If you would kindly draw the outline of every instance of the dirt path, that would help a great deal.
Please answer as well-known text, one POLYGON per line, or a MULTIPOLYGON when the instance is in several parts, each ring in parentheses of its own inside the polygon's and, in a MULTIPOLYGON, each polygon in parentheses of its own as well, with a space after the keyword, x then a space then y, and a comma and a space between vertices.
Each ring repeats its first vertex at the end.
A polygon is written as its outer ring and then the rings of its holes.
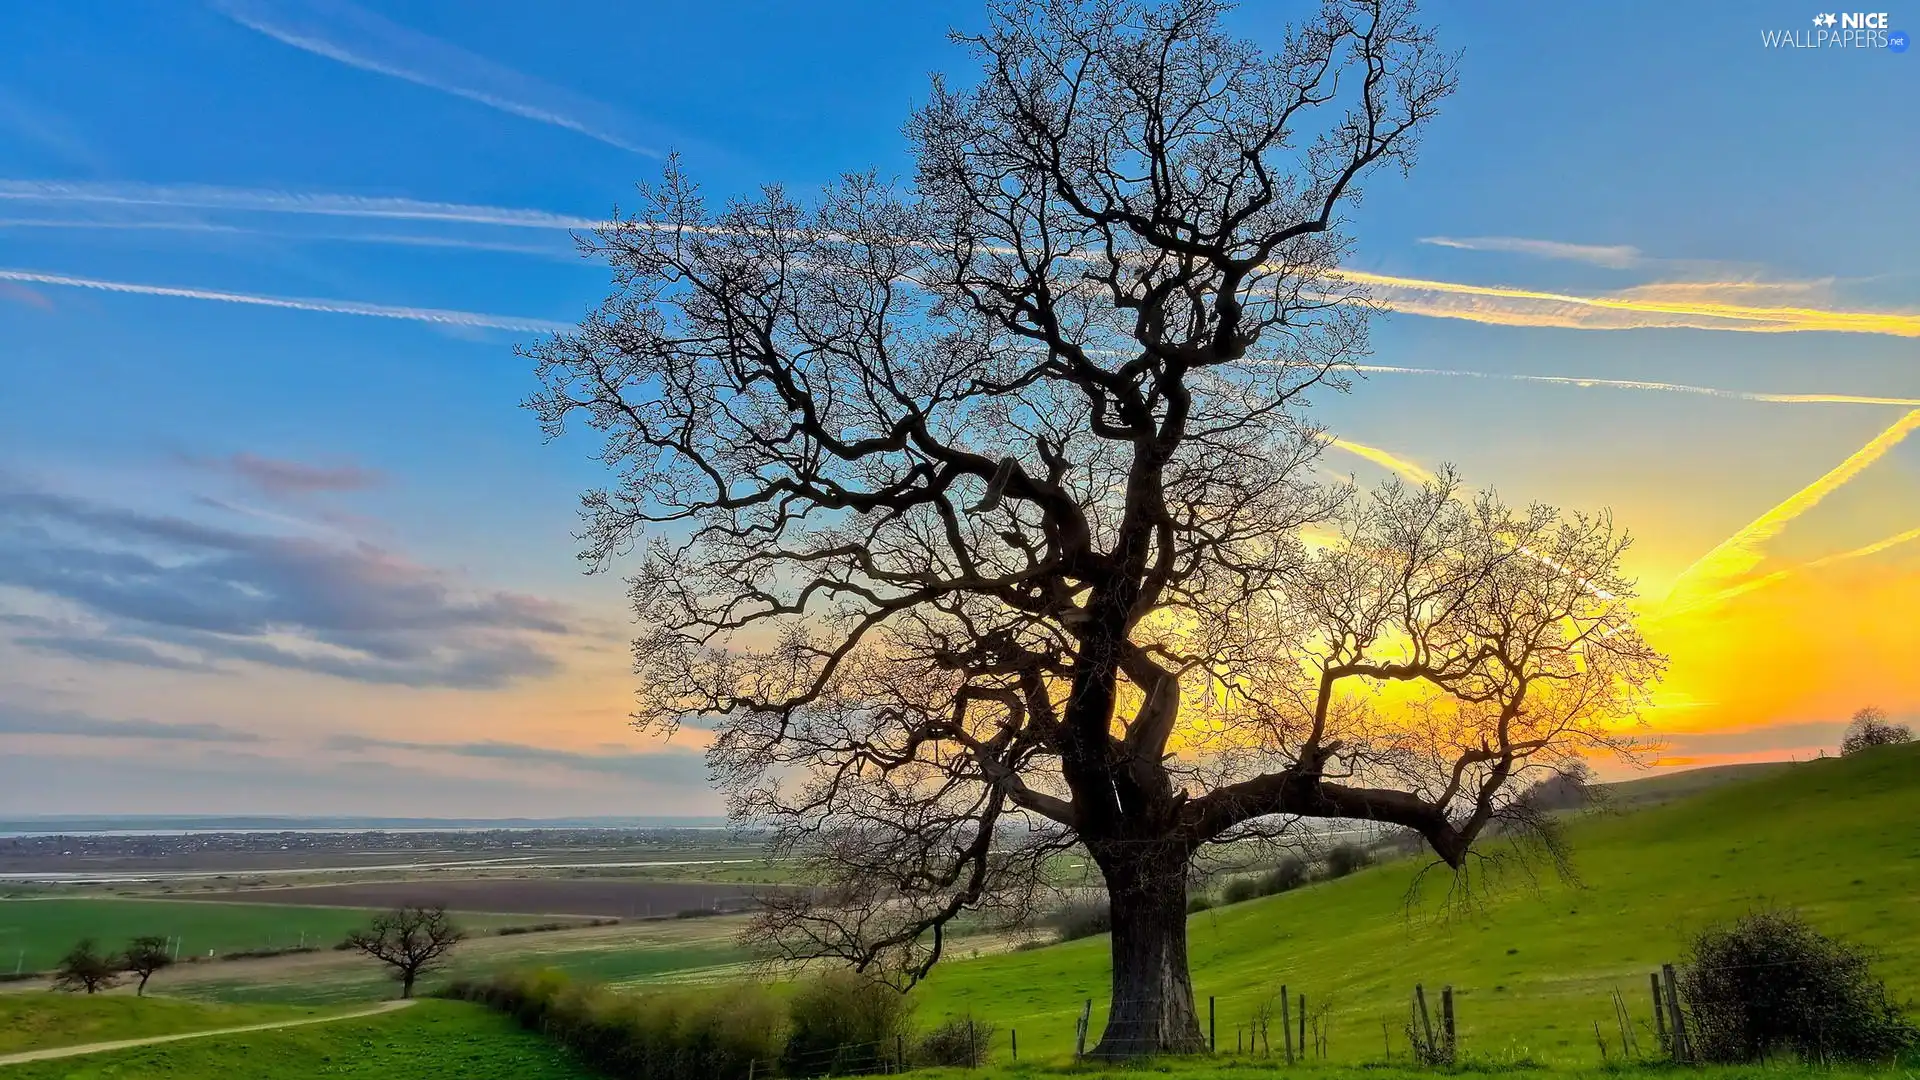
POLYGON ((413 999, 386 1001, 377 1006, 349 1013, 142 1038, 49 1048, 0 1056, 0 1067, 16 1064, 200 1038, 229 1035, 356 1019, 390 1012, 413 1005, 413 999))

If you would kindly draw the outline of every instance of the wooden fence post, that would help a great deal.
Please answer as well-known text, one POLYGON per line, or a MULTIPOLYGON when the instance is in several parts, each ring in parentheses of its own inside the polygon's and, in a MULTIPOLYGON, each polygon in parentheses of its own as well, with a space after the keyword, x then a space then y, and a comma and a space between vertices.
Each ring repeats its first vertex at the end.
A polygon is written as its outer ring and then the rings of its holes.
POLYGON ((1457 1042, 1456 1033, 1453 989, 1450 984, 1442 987, 1442 1009, 1446 1059, 1450 1064, 1454 1059, 1457 1042))
POLYGON ((976 1038, 976 1028, 974 1020, 969 1016, 967 1022, 968 1052, 968 1068, 975 1068, 980 1062, 976 1038))
POLYGON ((1304 992, 1298 996, 1298 1045, 1300 1049, 1302 1061, 1305 1059, 1307 1043, 1306 1037, 1307 1023, 1307 1011, 1306 996, 1304 992))
POLYGON ((1691 1060, 1691 1048, 1685 1025, 1684 1013, 1680 1003, 1674 966, 1669 963, 1663 965, 1662 969, 1666 988, 1666 995, 1669 1008, 1675 1060, 1686 1061, 1691 1060))
POLYGON ((896 1033, 896 1060, 898 1070, 903 1072, 907 1070, 907 1065, 904 1048, 904 1037, 903 1033, 896 1033))
POLYGON ((1010 1028, 1011 1058, 1016 1063, 1018 1059, 1017 1034, 1017 1029, 1010 1028))
POLYGON ((1419 1019, 1423 1036, 1424 1055, 1430 1064, 1437 1046, 1422 983, 1415 985, 1415 997, 1419 1019))
POLYGON ((1661 975, 1658 971, 1650 973, 1650 979, 1656 1035, 1661 1053, 1671 1055, 1672 1051, 1668 1035, 1666 1020, 1666 1011, 1662 996, 1661 975))
POLYGON ((1090 1017, 1092 1000, 1087 998, 1078 1025, 1078 1031, 1076 1045, 1076 1058, 1084 1056, 1086 1040, 1090 1023, 1090 1017))
POLYGON ((1292 1065, 1294 1061, 1293 1040, 1288 991, 1287 987, 1283 984, 1280 995, 1282 1017, 1283 1041, 1286 1064, 1292 1065))
POLYGON ((1215 997, 1211 994, 1208 999, 1209 1003, 1208 1018, 1208 1040, 1210 1053, 1217 1051, 1215 1013, 1215 997))

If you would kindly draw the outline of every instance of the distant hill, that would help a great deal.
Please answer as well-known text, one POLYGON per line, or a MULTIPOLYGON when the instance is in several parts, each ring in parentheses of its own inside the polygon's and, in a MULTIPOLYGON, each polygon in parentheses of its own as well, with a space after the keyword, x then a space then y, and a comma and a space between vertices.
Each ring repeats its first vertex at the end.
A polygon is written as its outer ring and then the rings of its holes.
POLYGON ((1776 761, 1702 767, 1598 785, 1604 802, 1616 809, 1622 809, 1652 805, 1698 794, 1725 784, 1756 780, 1793 768, 1798 763, 1776 761))
POLYGON ((716 828, 726 826, 727 818, 710 816, 662 816, 538 818, 436 818, 414 817, 239 815, 48 815, 0 818, 0 834, 135 832, 298 831, 381 830, 556 829, 716 828))
MULTIPOLYGON (((1704 925, 1766 906, 1796 906, 1817 926, 1873 947, 1898 1000, 1920 996, 1920 744, 1786 766, 1741 766, 1632 781, 1613 810, 1576 815, 1567 828, 1582 888, 1496 845, 1473 869, 1479 887, 1462 894, 1444 872, 1414 883, 1423 861, 1404 860, 1282 895, 1198 913, 1190 920, 1190 957, 1200 1009, 1213 997, 1220 1041, 1226 1048, 1283 983, 1308 995, 1310 1013, 1328 1005, 1329 1050, 1334 1059, 1378 1058, 1389 1041, 1401 1052, 1413 984, 1457 989, 1462 1051, 1585 1065, 1600 1063, 1593 1025, 1617 1043, 1611 992, 1617 988, 1637 1021, 1650 1020, 1648 973, 1664 962, 1682 960, 1687 936, 1704 925)), ((964 1013, 1018 1030, 1022 1052, 1041 1056, 1069 1051, 1078 1010, 1092 998, 1097 1036, 1107 1000, 1108 942, 1102 938, 943 964, 920 992, 920 1023, 964 1013)))

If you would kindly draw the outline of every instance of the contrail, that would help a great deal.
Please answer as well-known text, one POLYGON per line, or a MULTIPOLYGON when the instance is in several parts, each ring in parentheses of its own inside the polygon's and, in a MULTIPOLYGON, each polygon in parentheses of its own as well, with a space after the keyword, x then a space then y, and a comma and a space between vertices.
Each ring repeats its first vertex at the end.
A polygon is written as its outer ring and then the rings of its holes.
POLYGON ((444 41, 387 20, 343 0, 303 3, 279 3, 256 0, 214 0, 214 7, 235 22, 285 44, 360 69, 396 78, 476 102, 506 113, 569 130, 624 150, 653 157, 664 157, 656 148, 641 145, 623 132, 633 125, 614 109, 526 75, 444 41))
POLYGON ((40 203, 72 203, 131 206, 159 206, 176 208, 445 222, 545 229, 590 230, 610 224, 605 219, 559 214, 539 210, 398 198, 237 188, 195 184, 176 185, 15 180, 0 180, 0 199, 40 203))
MULTIPOLYGON (((1385 275, 1343 268, 1335 272, 1339 278, 1388 290, 1387 306, 1405 313, 1502 325, 1555 327, 1581 329, 1688 328, 1756 332, 1830 331, 1920 337, 1920 314, 1829 310, 1816 308, 1735 304, 1685 297, 1599 297, 1385 275)), ((1700 283, 1692 283, 1687 292, 1705 292, 1700 283)), ((1724 287, 1732 283, 1704 283, 1724 287)))
POLYGON ((120 293, 194 299, 246 305, 412 321, 454 326, 537 332, 560 331, 573 328, 568 324, 545 320, 453 310, 396 306, 336 300, 281 297, 189 288, 149 285, 0 268, 0 280, 71 287, 120 293))
POLYGON ((1589 388, 1593 387, 1690 394, 1757 402, 1802 404, 1821 403, 1891 405, 1920 409, 1920 400, 1916 398, 1814 393, 1798 394, 1743 391, 1652 381, 1479 372, 1466 370, 1421 368, 1384 365, 1355 365, 1356 370, 1366 373, 1451 377, 1531 382, 1589 388))
POLYGON ((1781 532, 1787 524, 1817 505, 1899 444, 1920 425, 1920 408, 1908 413, 1830 471, 1763 514, 1690 565, 1676 578, 1667 602, 1674 614, 1713 600, 1716 594, 1707 592, 1712 583, 1725 581, 1750 571, 1764 558, 1760 546, 1781 532))
POLYGON ((1696 608, 1708 606, 1779 583, 1801 572, 1819 569, 1841 562, 1868 557, 1901 545, 1920 539, 1920 528, 1915 528, 1854 549, 1811 560, 1799 567, 1778 570, 1719 591, 1701 600, 1674 611, 1661 613, 1662 618, 1696 608))
POLYGON ((1343 438, 1335 437, 1327 445, 1340 449, 1405 476, 1419 484, 1431 483, 1435 478, 1432 472, 1417 464, 1406 460, 1388 451, 1343 438))

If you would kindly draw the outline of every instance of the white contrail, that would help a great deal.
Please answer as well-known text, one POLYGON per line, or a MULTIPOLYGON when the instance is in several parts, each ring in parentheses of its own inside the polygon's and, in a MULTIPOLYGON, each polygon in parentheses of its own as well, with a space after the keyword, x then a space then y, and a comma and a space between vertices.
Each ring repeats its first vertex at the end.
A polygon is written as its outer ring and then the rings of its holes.
POLYGON ((539 210, 398 198, 251 189, 195 184, 159 184, 0 180, 0 199, 39 203, 73 203, 127 206, 151 206, 222 211, 297 214, 355 218, 433 221, 543 229, 591 230, 609 224, 605 219, 559 214, 539 210))
POLYGON ((235 22, 285 44, 360 69, 396 78, 476 102, 506 113, 569 130, 624 150, 653 157, 663 156, 659 150, 637 143, 624 132, 634 125, 613 108, 538 80, 444 41, 400 25, 342 0, 319 3, 289 3, 255 0, 214 0, 214 7, 235 22))
POLYGON ((1911 408, 1920 407, 1920 399, 1915 398, 1813 393, 1798 394, 1745 391, 1652 381, 1482 372, 1452 369, 1438 369, 1381 365, 1356 365, 1356 370, 1366 373, 1451 377, 1532 382, 1559 385, 1691 394, 1757 402, 1806 404, 1819 403, 1894 405, 1911 408))
POLYGON ((0 280, 98 290, 110 292, 202 300, 247 305, 431 323, 443 325, 522 331, 547 332, 571 329, 571 325, 547 320, 453 310, 397 306, 337 300, 282 297, 114 281, 0 268, 0 280))

